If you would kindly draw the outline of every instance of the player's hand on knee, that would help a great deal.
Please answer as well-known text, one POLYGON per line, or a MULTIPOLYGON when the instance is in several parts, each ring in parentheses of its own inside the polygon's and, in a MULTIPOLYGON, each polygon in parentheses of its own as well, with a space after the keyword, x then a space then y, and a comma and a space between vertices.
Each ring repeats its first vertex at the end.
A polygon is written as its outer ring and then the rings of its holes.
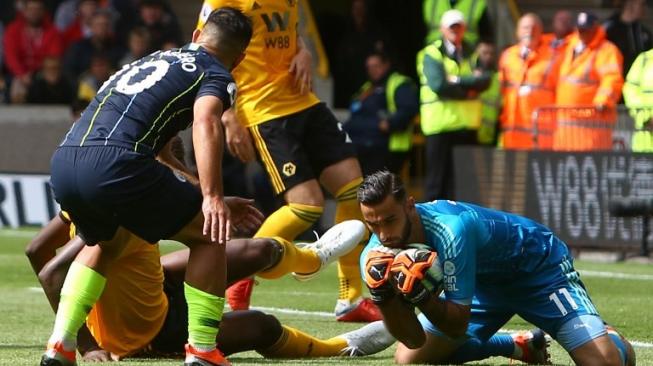
POLYGON ((431 250, 410 248, 402 251, 396 255, 390 270, 390 276, 397 291, 409 302, 415 305, 420 304, 429 299, 433 294, 432 289, 427 288, 427 284, 432 281, 427 275, 432 265, 436 264, 437 257, 437 253, 431 250))
POLYGON ((255 232, 261 225, 265 218, 265 217, 254 205, 254 199, 247 199, 239 197, 225 197, 224 200, 229 208, 231 215, 231 221, 234 231, 238 235, 246 235, 255 232))
POLYGON ((230 239, 231 231, 230 211, 228 206, 222 197, 215 195, 205 195, 202 204, 202 210, 204 217, 203 235, 208 236, 213 243, 224 244, 230 239))
POLYGON ((387 247, 381 246, 368 251, 365 261, 365 282, 369 290, 373 302, 379 304, 383 303, 396 296, 394 287, 390 281, 390 270, 395 257, 396 251, 387 247))

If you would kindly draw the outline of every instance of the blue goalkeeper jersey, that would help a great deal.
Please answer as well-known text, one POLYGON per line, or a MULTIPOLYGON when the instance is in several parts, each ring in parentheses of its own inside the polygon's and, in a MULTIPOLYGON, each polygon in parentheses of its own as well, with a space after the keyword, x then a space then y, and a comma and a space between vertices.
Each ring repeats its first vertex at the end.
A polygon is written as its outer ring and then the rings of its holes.
MULTIPOLYGON (((444 274, 444 291, 446 298, 461 304, 470 304, 476 287, 483 284, 506 285, 513 284, 518 276, 536 272, 546 263, 561 259, 556 257, 568 253, 563 242, 554 237, 550 229, 530 219, 517 215, 467 203, 443 200, 415 205, 425 231, 426 244, 437 251, 440 265, 444 274), (560 245, 565 248, 555 248, 560 245)), ((360 260, 364 260, 367 251, 382 244, 374 234, 360 260)))
POLYGON ((187 128, 193 121, 193 104, 197 98, 207 95, 218 97, 222 101, 224 110, 228 109, 234 101, 236 90, 235 84, 228 70, 214 57, 197 44, 191 43, 181 48, 164 51, 158 51, 125 66, 104 83, 79 120, 75 123, 60 146, 92 146, 105 145, 122 147, 146 154, 157 154, 166 143, 181 130, 187 128))

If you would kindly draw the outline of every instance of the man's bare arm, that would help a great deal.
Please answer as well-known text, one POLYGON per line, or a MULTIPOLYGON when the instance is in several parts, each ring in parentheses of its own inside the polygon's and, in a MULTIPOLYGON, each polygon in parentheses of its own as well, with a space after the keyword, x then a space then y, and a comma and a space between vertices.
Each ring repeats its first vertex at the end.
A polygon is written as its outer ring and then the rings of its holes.
POLYGON ((224 202, 222 179, 222 170, 223 142, 224 136, 220 118, 223 111, 222 101, 218 97, 206 95, 196 99, 194 107, 193 142, 203 200, 202 209, 205 219, 203 233, 210 236, 211 241, 225 244, 230 238, 230 216, 229 209, 224 202))

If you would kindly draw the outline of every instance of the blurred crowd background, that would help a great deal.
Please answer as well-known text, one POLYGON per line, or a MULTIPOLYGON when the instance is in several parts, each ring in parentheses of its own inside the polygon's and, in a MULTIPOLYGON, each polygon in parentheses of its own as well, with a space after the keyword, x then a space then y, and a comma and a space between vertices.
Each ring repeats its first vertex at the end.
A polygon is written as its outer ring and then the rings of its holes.
MULTIPOLYGON (((483 145, 501 149, 575 151, 653 151, 653 38, 647 0, 575 0, 571 1, 507 0, 369 0, 299 1, 308 10, 317 35, 311 35, 316 61, 325 65, 316 72, 329 83, 317 85, 319 95, 337 112, 356 147, 365 174, 385 168, 423 181, 423 199, 454 198, 452 149, 459 145, 483 145)), ((201 5, 200 1, 154 0, 8 0, 0 3, 0 104, 65 104, 76 114, 82 111, 103 83, 115 70, 155 50, 174 48, 188 42, 201 5)), ((244 187, 256 186, 268 193, 263 177, 244 183, 245 167, 227 156, 226 171, 233 194, 243 194, 244 187)))

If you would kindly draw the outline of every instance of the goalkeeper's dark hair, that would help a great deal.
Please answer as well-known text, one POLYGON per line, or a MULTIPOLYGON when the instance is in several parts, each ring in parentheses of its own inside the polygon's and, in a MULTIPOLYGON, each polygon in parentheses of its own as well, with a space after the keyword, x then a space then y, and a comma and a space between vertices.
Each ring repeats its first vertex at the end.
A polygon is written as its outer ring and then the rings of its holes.
POLYGON ((406 191, 403 183, 399 176, 386 170, 382 170, 367 176, 359 187, 357 195, 360 203, 367 205, 373 205, 381 203, 391 194, 397 202, 403 202, 406 197, 406 191))
POLYGON ((249 43, 253 33, 251 20, 239 10, 231 7, 223 7, 213 10, 208 17, 202 30, 203 33, 213 38, 218 42, 221 49, 227 48, 227 51, 236 54, 242 53, 249 43))

